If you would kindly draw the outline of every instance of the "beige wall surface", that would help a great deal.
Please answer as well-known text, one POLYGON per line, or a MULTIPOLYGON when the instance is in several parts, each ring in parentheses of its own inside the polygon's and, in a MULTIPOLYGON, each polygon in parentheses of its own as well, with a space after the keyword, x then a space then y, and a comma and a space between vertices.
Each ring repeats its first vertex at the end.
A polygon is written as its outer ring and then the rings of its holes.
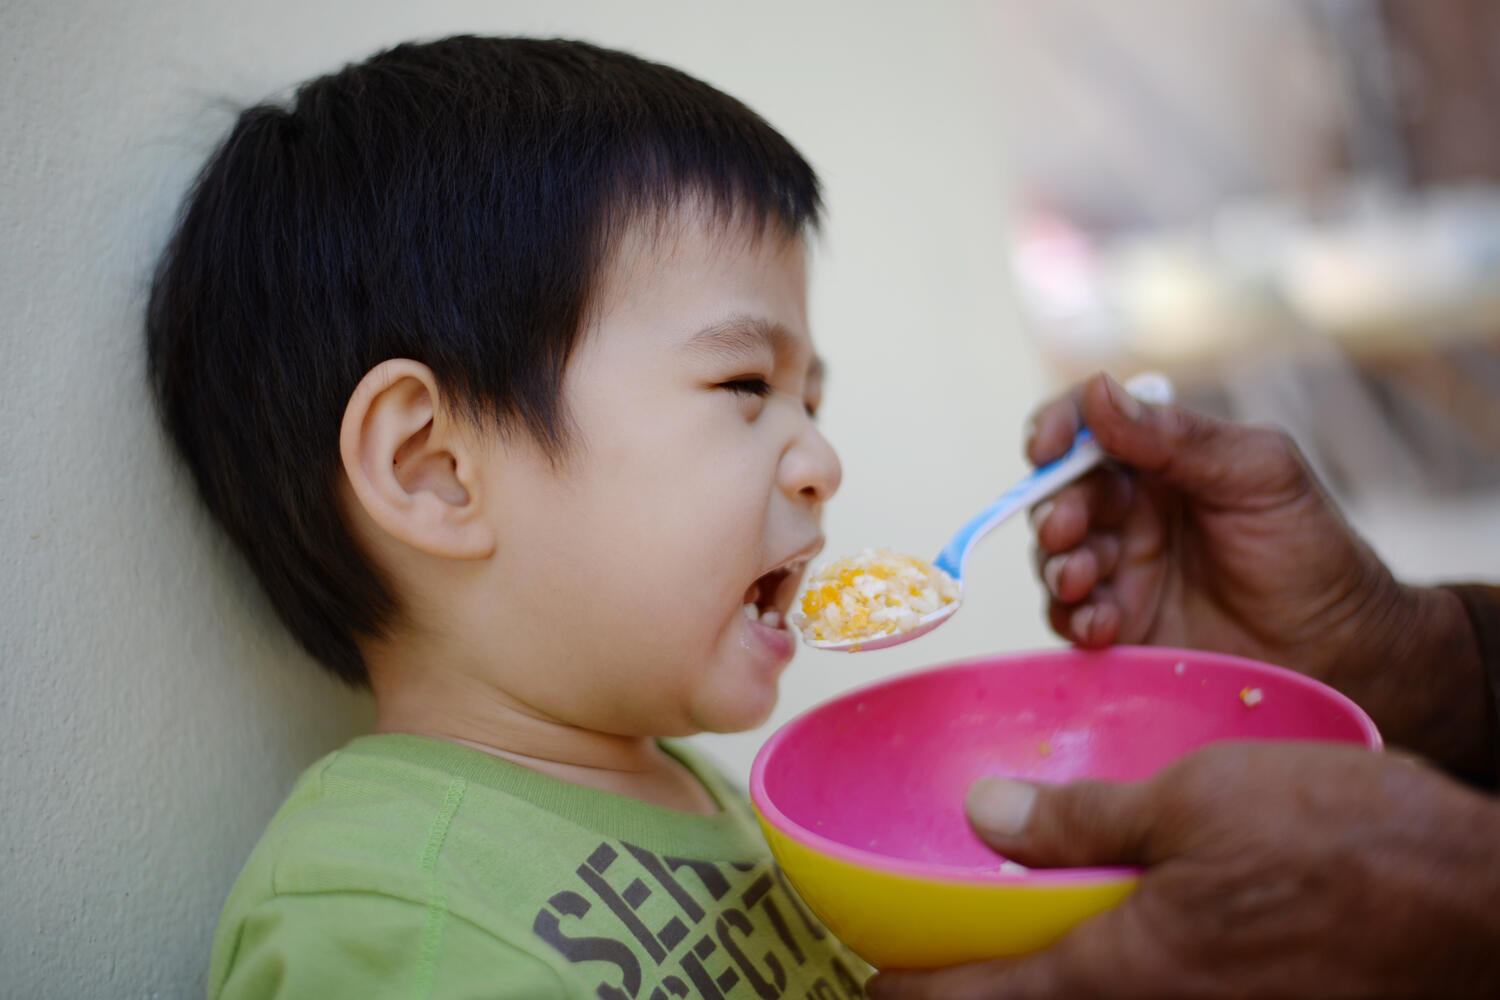
MULTIPOLYGON (((1005 294, 999 171, 975 11, 967 4, 681 3, 311 0, 117 2, 9 0, 0 9, 0 283, 6 362, 0 369, 3 656, 0 707, 0 997, 190 997, 200 995, 210 936, 222 898, 254 839, 299 769, 367 723, 367 706, 321 678, 281 631, 235 554, 215 535, 158 433, 144 387, 140 322, 149 273, 185 187, 238 106, 285 92, 294 83, 401 40, 462 31, 577 36, 675 64, 748 101, 804 151, 826 180, 830 221, 815 263, 814 330, 834 372, 825 420, 849 470, 842 497, 829 513, 831 551, 885 543, 934 553, 949 529, 1022 470, 1016 440, 1024 411, 1041 391, 1037 366, 1014 324, 1005 294)), ((991 593, 995 614, 972 613, 906 664, 964 651, 1044 642, 1018 531, 994 542, 975 588, 991 593)), ((823 662, 804 653, 785 681, 789 708, 898 665, 897 660, 823 662)), ((731 770, 744 775, 758 737, 709 745, 731 770)))
MULTIPOLYGON (((0 845, 0 997, 198 997, 217 910, 249 847, 299 770, 369 722, 368 705, 321 677, 281 631, 242 565, 206 521, 157 430, 145 391, 140 326, 149 273, 189 179, 239 107, 399 40, 463 31, 578 36, 679 65, 749 102, 807 154, 827 183, 829 221, 814 262, 813 327, 833 371, 824 425, 845 459, 845 486, 827 514, 830 554, 883 544, 920 554, 936 553, 949 532, 1023 471, 1018 442, 1025 413, 1049 389, 1008 294, 1003 161, 984 46, 983 4, 767 0, 756 4, 358 0, 6 1, 0 9, 0 291, 5 357, 0 367, 0 612, 0 845)), ((970 606, 939 634, 903 649, 851 657, 803 653, 787 676, 775 722, 836 691, 892 672, 967 654, 1049 645, 1021 525, 1008 525, 984 545, 969 584, 970 606)), ((741 778, 768 730, 701 741, 741 778)), ((1496 552, 1455 543, 1456 561, 1435 565, 1430 541, 1407 546, 1418 569, 1461 571, 1496 552)), ((1416 515, 1397 509, 1381 523, 1396 530, 1416 515)))

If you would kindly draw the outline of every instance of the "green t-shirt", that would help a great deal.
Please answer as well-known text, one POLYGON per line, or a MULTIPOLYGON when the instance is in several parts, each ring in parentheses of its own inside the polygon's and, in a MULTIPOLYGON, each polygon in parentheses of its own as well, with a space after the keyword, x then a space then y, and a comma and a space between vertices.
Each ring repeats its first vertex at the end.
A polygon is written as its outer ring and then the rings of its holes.
POLYGON ((823 930, 797 900, 771 859, 747 802, 712 769, 680 746, 665 746, 698 777, 722 810, 713 816, 686 814, 555 779, 460 745, 410 735, 362 736, 304 773, 257 845, 227 900, 215 937, 209 977, 209 1000, 429 998, 659 1000, 674 998, 836 1000, 858 997, 868 969, 823 930))

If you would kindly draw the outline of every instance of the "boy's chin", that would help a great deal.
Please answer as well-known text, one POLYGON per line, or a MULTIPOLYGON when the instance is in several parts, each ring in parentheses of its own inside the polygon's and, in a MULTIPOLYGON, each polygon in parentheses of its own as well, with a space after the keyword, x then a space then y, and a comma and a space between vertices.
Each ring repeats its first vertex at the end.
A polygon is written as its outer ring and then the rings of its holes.
POLYGON ((764 724, 771 716, 777 702, 777 693, 774 688, 758 698, 746 693, 744 697, 737 699, 726 699, 713 704, 701 704, 693 716, 693 722, 699 732, 727 734, 752 730, 764 724))

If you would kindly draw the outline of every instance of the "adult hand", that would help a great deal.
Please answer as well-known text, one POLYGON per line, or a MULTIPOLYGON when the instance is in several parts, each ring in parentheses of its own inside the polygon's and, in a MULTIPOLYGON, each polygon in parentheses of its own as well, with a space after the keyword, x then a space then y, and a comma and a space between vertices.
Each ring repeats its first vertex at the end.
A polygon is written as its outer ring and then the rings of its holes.
POLYGON ((1038 465, 1057 458, 1084 424, 1114 462, 1041 503, 1033 513, 1040 574, 1049 590, 1049 619, 1058 634, 1090 649, 1117 642, 1199 648, 1235 653, 1297 669, 1342 689, 1369 711, 1389 741, 1418 751, 1457 771, 1479 773, 1490 767, 1483 673, 1467 620, 1457 598, 1447 591, 1402 586, 1346 523, 1286 433, 1223 422, 1180 407, 1143 404, 1101 374, 1038 411, 1026 451, 1038 465))
POLYGON ((1039 786, 985 778, 970 792, 969 815, 980 835, 1005 856, 1033 866, 1145 865, 1138 888, 1118 906, 1082 923, 1049 949, 1032 955, 928 972, 882 973, 868 985, 871 1000, 1042 1000, 1048 998, 1136 997, 1163 1000, 1180 997, 1495 997, 1500 988, 1500 805, 1411 760, 1328 743, 1222 743, 1189 755, 1146 782, 1039 786))

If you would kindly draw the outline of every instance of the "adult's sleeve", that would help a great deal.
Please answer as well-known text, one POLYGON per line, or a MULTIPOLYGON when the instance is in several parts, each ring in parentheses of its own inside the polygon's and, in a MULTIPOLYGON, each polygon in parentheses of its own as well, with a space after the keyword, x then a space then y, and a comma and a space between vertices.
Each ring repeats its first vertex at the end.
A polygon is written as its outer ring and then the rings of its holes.
POLYGON ((210 983, 209 1000, 515 1000, 570 1000, 581 995, 546 960, 449 912, 435 911, 413 902, 363 891, 281 895, 265 900, 244 915, 221 983, 210 983))
POLYGON ((1458 584, 1447 588, 1459 597, 1466 611, 1475 639, 1486 678, 1486 687, 1484 693, 1488 708, 1486 715, 1489 724, 1488 743, 1491 766, 1487 784, 1492 791, 1500 785, 1500 586, 1476 584, 1458 584))

